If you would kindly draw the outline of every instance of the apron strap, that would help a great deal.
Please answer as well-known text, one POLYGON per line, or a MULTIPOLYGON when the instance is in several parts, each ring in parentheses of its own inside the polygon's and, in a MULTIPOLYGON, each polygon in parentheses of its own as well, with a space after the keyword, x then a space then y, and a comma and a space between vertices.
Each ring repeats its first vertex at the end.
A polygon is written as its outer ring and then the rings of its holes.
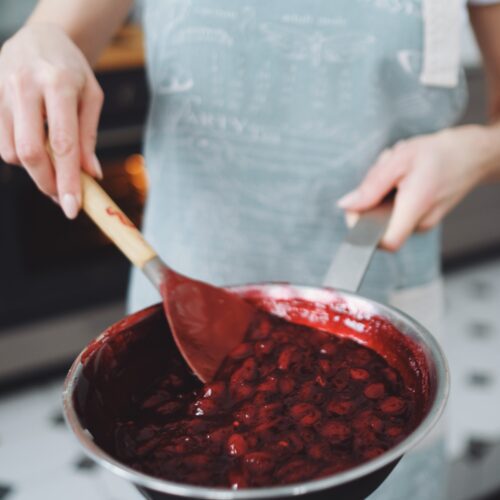
POLYGON ((460 64, 460 41, 461 7, 460 0, 422 0, 423 6, 424 45, 423 50, 423 65, 420 80, 422 84, 430 86, 447 87, 454 87, 458 84, 460 64))

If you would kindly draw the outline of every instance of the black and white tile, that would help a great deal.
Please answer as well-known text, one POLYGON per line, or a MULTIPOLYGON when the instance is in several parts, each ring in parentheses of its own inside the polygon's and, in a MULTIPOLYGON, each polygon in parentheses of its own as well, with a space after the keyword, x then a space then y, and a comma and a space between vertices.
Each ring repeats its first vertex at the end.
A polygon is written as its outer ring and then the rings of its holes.
POLYGON ((129 484, 97 466, 84 455, 76 441, 66 428, 61 411, 61 401, 62 379, 0 399, 0 500, 139 500, 143 497, 129 484))
MULTIPOLYGON (((449 406, 450 418, 448 448, 449 459, 453 464, 450 500, 467 500, 500 486, 500 370, 500 260, 462 270, 446 277, 448 339, 446 349, 452 374, 452 390, 449 406)), ((61 413, 62 379, 27 389, 0 398, 0 500, 141 500, 141 496, 132 486, 100 467, 96 466, 84 456, 76 441, 66 428, 61 413)))

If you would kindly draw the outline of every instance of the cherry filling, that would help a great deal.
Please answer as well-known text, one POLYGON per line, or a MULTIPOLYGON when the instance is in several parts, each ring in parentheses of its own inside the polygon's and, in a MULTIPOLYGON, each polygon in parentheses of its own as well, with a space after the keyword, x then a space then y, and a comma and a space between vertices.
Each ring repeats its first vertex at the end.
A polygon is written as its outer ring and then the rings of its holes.
POLYGON ((257 318, 247 334, 246 340, 230 353, 212 382, 201 386, 178 359, 169 360, 168 372, 159 370, 145 393, 138 383, 133 399, 123 403, 127 409, 116 414, 101 434, 109 436, 107 448, 119 460, 142 472, 177 482, 208 486, 239 488, 268 486, 300 482, 342 471, 380 455, 406 437, 421 419, 415 392, 405 384, 399 372, 389 366, 383 357, 357 342, 308 327, 264 316, 257 318))

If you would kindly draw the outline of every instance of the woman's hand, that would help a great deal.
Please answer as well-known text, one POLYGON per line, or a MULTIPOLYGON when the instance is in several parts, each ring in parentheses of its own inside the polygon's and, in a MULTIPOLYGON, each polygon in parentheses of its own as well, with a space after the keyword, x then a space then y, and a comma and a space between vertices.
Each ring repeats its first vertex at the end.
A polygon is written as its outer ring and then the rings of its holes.
POLYGON ((81 204, 80 168, 96 177, 102 178, 101 168, 94 153, 98 122, 103 100, 103 94, 85 57, 63 30, 56 25, 46 24, 32 24, 22 29, 3 45, 0 54, 0 155, 5 162, 24 166, 42 192, 59 202, 67 217, 75 219, 81 204), (50 144, 54 159, 53 164, 46 150, 45 123, 48 128, 50 144))
POLYGON ((475 126, 471 125, 449 129, 430 135, 421 136, 397 143, 394 147, 384 151, 358 187, 338 201, 338 206, 349 212, 361 212, 376 206, 395 188, 397 189, 391 221, 381 243, 382 248, 392 251, 397 251, 414 231, 425 231, 437 225, 450 210, 470 191, 491 172, 491 159, 498 155, 496 151, 499 138, 498 130, 493 131, 486 127, 475 126))

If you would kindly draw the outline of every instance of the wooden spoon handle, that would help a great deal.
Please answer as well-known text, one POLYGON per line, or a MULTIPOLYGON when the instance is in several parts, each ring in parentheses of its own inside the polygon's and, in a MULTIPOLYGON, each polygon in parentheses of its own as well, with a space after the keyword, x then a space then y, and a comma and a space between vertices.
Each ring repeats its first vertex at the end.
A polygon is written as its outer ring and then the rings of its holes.
POLYGON ((134 265, 142 269, 147 262, 156 257, 156 253, 148 243, 134 224, 115 203, 104 190, 91 176, 84 172, 81 173, 82 189, 82 208, 86 213, 123 253, 134 265))

